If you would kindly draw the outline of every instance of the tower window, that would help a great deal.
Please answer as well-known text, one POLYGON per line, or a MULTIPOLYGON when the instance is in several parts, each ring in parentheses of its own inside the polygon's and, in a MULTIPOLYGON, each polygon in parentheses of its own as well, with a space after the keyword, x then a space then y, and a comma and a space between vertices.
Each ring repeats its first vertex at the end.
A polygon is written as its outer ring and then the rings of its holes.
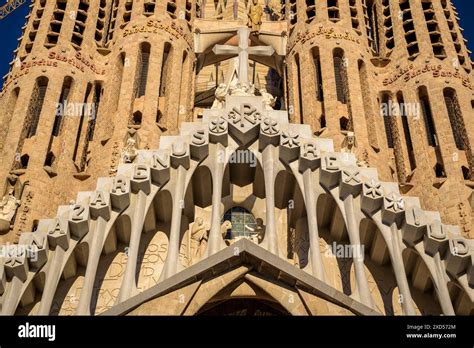
POLYGON ((32 97, 30 101, 30 105, 28 111, 27 123, 26 125, 28 130, 27 133, 27 138, 30 138, 36 134, 37 129, 40 117, 44 102, 48 81, 46 78, 41 78, 37 80, 35 88, 34 88, 32 97))
POLYGON ((138 88, 137 93, 138 91, 137 97, 141 97, 145 95, 147 83, 149 66, 150 52, 150 44, 145 43, 141 45, 139 60, 138 65, 139 70, 138 75, 138 88))
POLYGON ((428 142, 430 146, 435 147, 439 145, 437 140, 437 136, 431 108, 428 96, 426 95, 420 95, 420 101, 423 117, 424 118, 427 135, 428 142))
POLYGON ((166 44, 165 42, 162 60, 161 72, 160 83, 160 87, 159 96, 162 97, 166 95, 167 91, 167 82, 169 66, 169 58, 171 51, 171 44, 167 42, 166 44))
POLYGON ((468 138, 467 137, 463 118, 457 96, 455 91, 451 89, 445 89, 444 93, 444 97, 453 134, 456 145, 459 150, 464 150, 466 149, 464 141, 464 137, 468 138))
POLYGON ((338 101, 344 104, 347 104, 346 85, 347 81, 346 68, 345 60, 343 54, 343 52, 339 51, 335 51, 333 56, 334 70, 336 86, 337 98, 338 101))

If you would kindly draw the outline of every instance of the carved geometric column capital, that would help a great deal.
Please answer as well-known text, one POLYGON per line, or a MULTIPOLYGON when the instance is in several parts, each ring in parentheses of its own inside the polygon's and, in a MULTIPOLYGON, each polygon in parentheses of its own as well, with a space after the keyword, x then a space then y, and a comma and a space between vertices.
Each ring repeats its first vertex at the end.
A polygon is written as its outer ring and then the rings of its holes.
POLYGON ((286 131, 281 134, 280 139, 280 157, 284 162, 288 164, 298 159, 300 152, 301 139, 299 135, 292 131, 286 131))
POLYGON ((349 195, 356 196, 361 192, 362 186, 362 182, 361 173, 358 167, 354 166, 350 166, 348 167, 343 167, 341 174, 340 191, 340 195, 343 199, 349 195))
POLYGON ((278 146, 280 141, 280 126, 277 120, 266 116, 260 124, 259 148, 260 151, 263 151, 267 146, 271 144, 271 145, 278 146))
POLYGON ((340 184, 341 171, 342 165, 339 156, 339 154, 335 153, 327 153, 322 156, 321 162, 321 168, 320 183, 329 190, 336 186, 340 184))
POLYGON ((26 281, 29 269, 28 264, 26 260, 26 255, 25 248, 19 245, 10 245, 7 249, 7 256, 4 265, 7 276, 11 278, 16 277, 22 281, 26 281))
POLYGON ((190 148, 191 158, 199 162, 206 158, 209 153, 209 137, 207 129, 199 129, 194 131, 191 137, 190 148))
POLYGON ((458 275, 467 271, 473 253, 471 249, 470 251, 469 241, 461 237, 457 237, 449 240, 449 248, 447 253, 446 262, 446 269, 453 277, 457 278, 458 275))
POLYGON ((392 192, 384 197, 382 213, 382 219, 386 224, 390 225, 394 222, 398 224, 402 222, 405 212, 405 202, 401 195, 395 192, 392 192))
POLYGON ((432 256, 439 252, 441 255, 444 254, 448 244, 448 239, 446 227, 439 220, 435 220, 435 221, 428 225, 427 232, 424 237, 424 246, 425 250, 428 254, 432 256))
POLYGON ((133 170, 132 175, 130 181, 133 192, 144 191, 147 195, 150 191, 151 187, 151 179, 150 168, 146 165, 142 164, 138 164, 133 166, 133 170))
POLYGON ((152 157, 151 174, 153 182, 160 186, 164 185, 170 178, 170 156, 166 151, 162 150, 158 150, 153 153, 152 157))
POLYGON ((130 203, 130 182, 128 178, 124 176, 118 176, 113 179, 112 187, 110 194, 111 203, 113 208, 119 210, 117 211, 122 211, 128 207, 130 203))
MULTIPOLYGON (((71 233, 79 239, 83 237, 89 232, 89 228, 90 210, 88 205, 78 203, 74 205, 71 210, 69 218, 69 228, 71 233)), ((102 199, 98 197, 102 197, 105 201, 106 209, 109 210, 110 204, 109 193, 105 193, 96 197, 98 200, 102 199)))
POLYGON ((68 222, 66 219, 58 217, 52 221, 48 231, 48 240, 50 245, 54 248, 58 246, 65 250, 69 248, 70 235, 68 222))
POLYGON ((381 208, 383 201, 384 196, 383 189, 381 183, 372 178, 363 183, 362 196, 362 210, 369 215, 371 215, 381 208))
MULTIPOLYGON (((110 192, 99 190, 94 192, 91 198, 89 205, 90 213, 92 218, 96 218, 101 217, 106 220, 110 220, 111 207, 110 192)), ((71 228, 71 232, 74 234, 76 233, 72 232, 73 228, 71 228)))
POLYGON ((190 153, 188 144, 180 139, 173 143, 171 149, 170 162, 172 167, 175 169, 182 165, 185 169, 189 169, 190 165, 190 153))
POLYGON ((219 143, 226 147, 228 144, 228 124, 227 120, 222 117, 215 117, 210 120, 209 125, 209 141, 215 144, 219 143))
POLYGON ((321 163, 321 151, 319 147, 316 142, 312 140, 309 140, 304 142, 304 143, 301 147, 299 161, 299 172, 304 173, 307 169, 311 170, 315 170, 320 167, 321 163))
POLYGON ((36 270, 40 269, 47 261, 48 257, 49 248, 48 241, 47 237, 45 233, 37 232, 29 232, 25 233, 22 233, 20 237, 19 244, 26 248, 26 254, 30 268, 36 270))
POLYGON ((411 206, 406 209, 405 222, 403 228, 403 240, 410 245, 414 245, 421 241, 427 229, 427 219, 426 215, 422 209, 416 206, 411 206))

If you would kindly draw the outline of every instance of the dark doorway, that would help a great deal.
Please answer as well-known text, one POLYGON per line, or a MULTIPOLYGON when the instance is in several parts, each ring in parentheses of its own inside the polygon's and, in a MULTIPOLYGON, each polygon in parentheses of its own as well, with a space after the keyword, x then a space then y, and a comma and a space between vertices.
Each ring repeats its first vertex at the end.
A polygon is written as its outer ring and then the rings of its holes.
POLYGON ((210 316, 286 316, 291 314, 278 303, 265 300, 247 299, 230 299, 207 304, 199 311, 197 315, 210 316))

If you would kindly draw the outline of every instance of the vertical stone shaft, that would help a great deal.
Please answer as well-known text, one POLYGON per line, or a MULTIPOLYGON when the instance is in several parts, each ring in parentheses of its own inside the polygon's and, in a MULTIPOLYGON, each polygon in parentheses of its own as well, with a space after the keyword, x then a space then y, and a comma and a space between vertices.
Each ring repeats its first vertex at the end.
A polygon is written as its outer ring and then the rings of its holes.
POLYGON ((389 249, 391 258, 392 265, 397 283, 398 285, 399 291, 402 296, 401 302, 403 310, 406 315, 415 315, 416 313, 415 309, 413 305, 413 300, 410 291, 406 274, 403 262, 401 250, 400 245, 401 242, 398 228, 396 222, 393 222, 390 228, 390 230, 392 237, 392 245, 389 249))
POLYGON ((438 251, 434 256, 435 270, 438 281, 434 283, 437 288, 437 291, 439 302, 444 315, 455 315, 455 313, 452 302, 450 297, 443 265, 442 266, 441 257, 438 251))
POLYGON ((186 169, 182 166, 177 167, 177 179, 173 197, 173 203, 172 218, 170 232, 170 236, 168 252, 164 267, 162 278, 167 279, 176 273, 179 260, 179 249, 181 226, 182 213, 184 206, 184 199, 186 180, 186 169))
POLYGON ((96 226, 93 232, 93 237, 89 253, 89 256, 87 264, 86 272, 78 306, 76 310, 76 315, 91 315, 91 308, 90 308, 98 266, 103 246, 106 230, 107 232, 107 222, 103 217, 99 216, 96 222, 96 226))
POLYGON ((56 291, 61 275, 61 271, 63 266, 64 260, 66 253, 61 247, 57 246, 53 254, 49 271, 46 276, 45 285, 43 291, 43 296, 42 296, 37 315, 49 315, 56 291))
POLYGON ((121 303, 133 295, 133 292, 136 288, 135 277, 136 267, 137 265, 140 242, 143 226, 147 196, 145 192, 140 189, 136 195, 136 200, 134 210, 133 208, 134 213, 132 221, 132 226, 129 246, 127 254, 128 258, 119 295, 117 299, 117 303, 121 303))
MULTIPOLYGON (((358 252, 353 254, 353 259, 357 288, 361 302, 370 307, 373 307, 373 300, 371 296, 365 271, 363 260, 358 252)), ((361 247, 358 225, 355 216, 353 197, 352 195, 347 195, 343 202, 348 234, 351 245, 355 248, 359 248, 361 247)))
POLYGON ((275 212, 275 169, 276 165, 275 160, 275 149, 273 145, 268 145, 263 152, 263 166, 265 187, 266 207, 266 224, 265 235, 263 245, 271 252, 278 255, 278 239, 276 227, 275 212))
POLYGON ((316 211, 316 202, 319 196, 315 193, 313 182, 313 177, 311 169, 307 169, 303 174, 304 188, 304 192, 307 216, 308 218, 309 238, 310 246, 310 254, 312 270, 313 274, 319 279, 323 281, 325 280, 325 273, 319 243, 319 238, 320 238, 318 229, 316 211))
MULTIPOLYGON (((209 236, 209 240, 207 254, 209 257, 221 249, 222 243, 222 239, 220 227, 221 227, 221 208, 222 186, 224 167, 224 163, 219 162, 219 157, 216 153, 213 155, 214 159, 212 174, 212 204, 211 227, 209 236)), ((217 152, 224 151, 224 147, 220 144, 216 144, 214 148, 217 152)))

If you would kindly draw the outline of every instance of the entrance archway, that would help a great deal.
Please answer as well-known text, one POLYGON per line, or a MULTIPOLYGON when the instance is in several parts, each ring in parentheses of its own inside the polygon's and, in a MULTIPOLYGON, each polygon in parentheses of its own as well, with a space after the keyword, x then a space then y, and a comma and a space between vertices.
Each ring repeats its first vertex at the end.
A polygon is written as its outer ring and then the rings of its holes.
POLYGON ((204 306, 196 315, 209 316, 282 316, 288 316, 291 314, 278 303, 260 299, 240 298, 236 298, 234 299, 224 300, 217 303, 210 303, 204 306))

